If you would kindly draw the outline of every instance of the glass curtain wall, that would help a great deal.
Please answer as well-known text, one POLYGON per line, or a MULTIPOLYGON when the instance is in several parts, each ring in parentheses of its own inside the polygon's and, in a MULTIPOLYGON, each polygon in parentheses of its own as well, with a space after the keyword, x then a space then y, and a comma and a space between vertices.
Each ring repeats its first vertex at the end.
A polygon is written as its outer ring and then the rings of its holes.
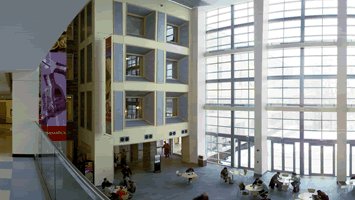
POLYGON ((253 2, 246 2, 211 11, 206 13, 207 18, 206 23, 206 47, 208 52, 218 52, 219 50, 244 48, 244 50, 232 53, 206 57, 206 103, 210 106, 206 111, 206 142, 208 161, 217 163, 229 166, 247 168, 254 168, 254 114, 253 110, 254 100, 254 53, 251 49, 254 44, 254 13, 253 2))
MULTIPOLYGON (((355 47, 355 2, 347 1, 347 19, 338 19, 338 0, 269 0, 268 20, 267 57, 267 83, 268 142, 268 170, 296 171, 294 172, 307 175, 336 175, 337 121, 337 109, 338 105, 337 100, 338 50, 337 45, 338 37, 338 20, 347 20, 347 92, 347 132, 347 175, 355 175, 355 128, 354 124, 355 118, 355 47)), ((209 52, 206 57, 206 137, 208 160, 225 165, 236 167, 254 168, 254 160, 254 28, 254 1, 249 1, 223 8, 213 10, 206 13, 206 51, 209 52), (227 55, 220 50, 231 49, 227 55)))

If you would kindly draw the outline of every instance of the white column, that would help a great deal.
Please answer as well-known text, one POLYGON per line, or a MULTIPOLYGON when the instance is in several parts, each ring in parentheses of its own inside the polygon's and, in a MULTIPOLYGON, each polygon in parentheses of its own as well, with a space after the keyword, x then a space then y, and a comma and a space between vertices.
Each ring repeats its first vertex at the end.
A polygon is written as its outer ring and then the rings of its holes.
POLYGON ((38 130, 39 130, 37 126, 34 122, 39 120, 39 73, 38 68, 34 71, 30 71, 16 72, 12 73, 13 77, 12 88, 13 88, 12 95, 13 102, 12 106, 13 110, 12 115, 12 154, 34 154, 38 152, 38 140, 37 142, 38 130))
POLYGON ((255 79, 254 77, 255 85, 255 138, 254 142, 255 146, 255 160, 254 169, 255 173, 260 175, 267 171, 268 167, 267 138, 267 114, 266 110, 267 96, 267 51, 266 46, 267 42, 268 22, 268 7, 268 0, 261 1, 259 0, 254 0, 254 19, 255 23, 254 28, 254 61, 255 79))
POLYGON ((346 23, 347 15, 347 0, 338 0, 338 41, 337 46, 338 56, 337 61, 338 65, 337 72, 337 162, 336 160, 337 168, 337 181, 345 181, 346 179, 347 157, 346 150, 347 136, 346 138, 347 130, 347 41, 346 37, 347 33, 347 21, 346 23))
POLYGON ((190 64, 191 64, 189 72, 189 94, 188 98, 189 104, 188 110, 189 127, 189 154, 188 158, 189 162, 197 163, 198 159, 198 155, 202 155, 206 160, 205 143, 205 112, 203 108, 205 101, 205 59, 203 54, 205 50, 205 11, 201 10, 201 8, 194 8, 191 13, 190 30, 190 64))
POLYGON ((94 143, 95 175, 95 185, 100 184, 104 178, 108 178, 108 180, 113 181, 114 175, 114 162, 113 136, 105 134, 105 112, 106 114, 105 105, 105 42, 105 38, 113 34, 113 5, 112 0, 96 0, 94 4, 94 21, 95 25, 94 36, 94 65, 93 82, 94 86, 93 97, 93 131, 94 129, 93 137, 95 138, 94 143))

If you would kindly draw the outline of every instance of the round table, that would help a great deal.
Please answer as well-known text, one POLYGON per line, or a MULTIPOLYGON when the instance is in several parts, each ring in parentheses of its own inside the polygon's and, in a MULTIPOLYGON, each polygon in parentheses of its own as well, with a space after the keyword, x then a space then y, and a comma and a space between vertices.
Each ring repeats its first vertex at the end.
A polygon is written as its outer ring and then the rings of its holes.
POLYGON ((299 198, 303 200, 306 200, 313 199, 312 196, 314 193, 310 193, 306 192, 304 193, 302 193, 298 195, 298 199, 299 198))
POLYGON ((251 194, 255 196, 257 196, 259 192, 263 190, 263 187, 261 186, 254 185, 254 186, 251 184, 247 185, 246 185, 245 189, 249 191, 250 193, 251 194))
POLYGON ((239 170, 234 169, 230 169, 232 170, 229 170, 229 172, 232 176, 232 181, 234 181, 234 175, 239 175, 240 174, 239 170))
POLYGON ((187 172, 181 174, 181 176, 185 178, 197 178, 198 177, 196 173, 194 172, 190 172, 186 173, 187 172))

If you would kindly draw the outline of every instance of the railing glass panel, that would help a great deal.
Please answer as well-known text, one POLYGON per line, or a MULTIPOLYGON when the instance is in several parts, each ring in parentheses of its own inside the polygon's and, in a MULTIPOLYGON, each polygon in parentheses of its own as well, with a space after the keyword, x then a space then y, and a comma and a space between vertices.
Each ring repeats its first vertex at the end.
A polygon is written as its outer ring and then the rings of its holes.
POLYGON ((43 132, 37 123, 38 129, 38 153, 35 157, 37 166, 47 188, 49 195, 51 199, 63 199, 67 200, 76 199, 87 199, 104 200, 108 200, 108 198, 90 182, 81 173, 66 157, 60 149, 48 138, 47 134, 43 132))

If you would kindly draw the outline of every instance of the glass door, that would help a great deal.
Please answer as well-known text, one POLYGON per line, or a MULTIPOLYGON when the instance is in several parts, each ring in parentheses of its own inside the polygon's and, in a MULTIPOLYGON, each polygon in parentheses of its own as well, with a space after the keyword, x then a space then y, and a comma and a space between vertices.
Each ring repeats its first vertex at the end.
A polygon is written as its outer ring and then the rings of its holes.
POLYGON ((350 161, 349 160, 350 166, 350 176, 354 176, 355 174, 355 144, 350 144, 350 151, 349 155, 350 161))
POLYGON ((334 169, 335 163, 335 150, 334 145, 320 145, 310 144, 309 158, 310 160, 309 165, 310 171, 310 175, 334 175, 335 173, 335 167, 334 169))
POLYGON ((277 171, 294 172, 295 170, 295 147, 294 143, 290 143, 272 142, 272 157, 271 155, 272 162, 272 171, 277 171))

